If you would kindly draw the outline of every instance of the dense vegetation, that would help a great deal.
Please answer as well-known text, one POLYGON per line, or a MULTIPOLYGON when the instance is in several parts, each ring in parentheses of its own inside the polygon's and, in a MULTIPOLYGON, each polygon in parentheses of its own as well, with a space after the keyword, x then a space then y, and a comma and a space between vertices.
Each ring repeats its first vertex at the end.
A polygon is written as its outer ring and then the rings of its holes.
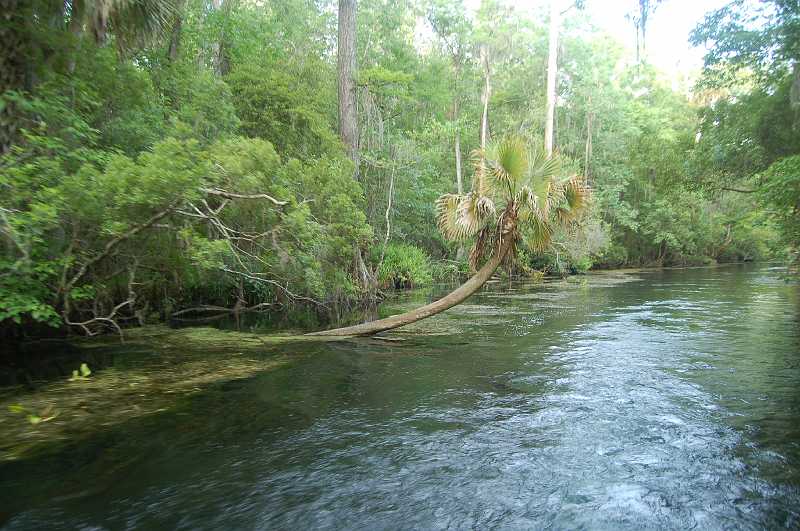
MULTIPOLYGON (((523 16, 509 3, 486 0, 472 17, 459 0, 363 1, 358 4, 356 26, 358 157, 340 140, 337 111, 337 4, 329 1, 279 0, 266 2, 178 0, 172 2, 11 0, 1 15, 0 96, 0 320, 7 331, 38 323, 90 334, 130 324, 216 313, 277 310, 299 302, 326 308, 372 296, 376 287, 417 285, 469 271, 464 243, 447 241, 437 229, 435 199, 476 187, 463 168, 484 135, 498 139, 512 135, 538 147, 545 137, 548 15, 523 16)), ((575 225, 555 227, 546 245, 521 247, 508 273, 583 271, 592 267, 689 264, 791 257, 800 240, 800 7, 791 0, 762 1, 755 21, 739 0, 707 16, 692 38, 711 47, 699 84, 676 88, 642 58, 631 59, 619 43, 594 28, 582 9, 568 9, 561 30, 554 135, 564 174, 579 174, 593 192, 589 212, 575 225)))

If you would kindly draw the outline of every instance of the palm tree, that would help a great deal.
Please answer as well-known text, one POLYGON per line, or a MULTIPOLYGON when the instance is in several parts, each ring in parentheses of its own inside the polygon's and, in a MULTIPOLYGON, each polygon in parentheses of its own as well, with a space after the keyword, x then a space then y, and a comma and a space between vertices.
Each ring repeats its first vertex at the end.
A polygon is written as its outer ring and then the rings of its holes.
POLYGON ((104 44, 107 40, 107 35, 110 28, 114 31, 118 45, 122 48, 129 48, 150 38, 161 35, 173 24, 178 8, 178 0, 72 0, 65 3, 68 7, 69 15, 69 30, 79 36, 85 29, 90 32, 98 44, 104 44))
POLYGON ((522 138, 509 137, 473 153, 473 188, 468 194, 445 194, 437 200, 438 225, 443 235, 451 241, 473 240, 470 260, 474 268, 483 261, 483 266, 465 283, 443 298, 412 311, 367 323, 314 333, 308 335, 343 336, 369 335, 403 326, 437 314, 462 302, 481 288, 502 264, 510 265, 516 259, 518 244, 524 243, 533 250, 542 251, 550 245, 554 229, 558 226, 570 227, 584 213, 587 203, 587 192, 579 177, 559 178, 561 163, 558 156, 549 157, 542 151, 530 151, 522 138))

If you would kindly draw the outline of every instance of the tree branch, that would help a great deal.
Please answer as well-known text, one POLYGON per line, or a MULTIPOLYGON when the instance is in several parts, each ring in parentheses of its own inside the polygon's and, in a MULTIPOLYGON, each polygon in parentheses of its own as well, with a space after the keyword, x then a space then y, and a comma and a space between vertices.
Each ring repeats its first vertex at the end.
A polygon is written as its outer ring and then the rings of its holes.
POLYGON ((87 273, 91 267, 108 257, 119 244, 129 239, 144 230, 150 227, 173 211, 182 199, 174 202, 163 210, 157 213, 144 222, 135 226, 124 233, 107 242, 102 252, 83 264, 76 274, 72 277, 65 287, 64 292, 65 297, 68 297, 71 290, 87 273))
POLYGON ((283 206, 289 203, 288 202, 278 200, 267 194, 239 194, 217 189, 200 188, 202 192, 212 195, 220 196, 229 199, 267 199, 277 206, 283 206))
POLYGON ((254 274, 233 270, 223 266, 221 270, 229 273, 239 275, 248 279, 273 285, 285 292, 290 298, 300 300, 305 300, 313 303, 317 305, 325 307, 326 305, 314 299, 294 294, 285 287, 276 281, 258 276, 254 274))
POLYGON ((753 193, 758 192, 758 189, 742 189, 731 187, 724 187, 724 186, 720 188, 725 191, 730 191, 740 193, 753 193))

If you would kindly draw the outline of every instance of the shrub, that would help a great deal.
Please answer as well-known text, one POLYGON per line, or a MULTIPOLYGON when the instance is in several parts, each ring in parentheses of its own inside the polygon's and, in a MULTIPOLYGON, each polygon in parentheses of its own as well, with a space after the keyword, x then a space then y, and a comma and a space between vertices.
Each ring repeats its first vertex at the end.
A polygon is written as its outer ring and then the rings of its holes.
POLYGON ((410 288, 416 286, 430 284, 433 279, 430 261, 426 254, 420 248, 407 244, 398 244, 392 243, 387 246, 383 262, 380 266, 378 272, 378 280, 382 287, 397 288, 410 288))

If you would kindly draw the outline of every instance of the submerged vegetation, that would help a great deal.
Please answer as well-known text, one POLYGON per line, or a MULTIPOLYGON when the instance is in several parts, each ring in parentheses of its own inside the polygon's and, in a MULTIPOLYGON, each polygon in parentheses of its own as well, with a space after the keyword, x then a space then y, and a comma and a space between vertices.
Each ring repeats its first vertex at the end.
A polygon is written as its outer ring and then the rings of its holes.
POLYGON ((509 274, 566 273, 602 268, 792 258, 800 240, 799 11, 796 1, 766 0, 753 7, 736 1, 708 15, 692 34, 696 44, 708 44, 706 66, 695 87, 679 86, 596 28, 584 9, 567 10, 558 36, 557 80, 548 91, 548 12, 522 13, 509 2, 486 1, 473 13, 459 0, 333 2, 216 0, 172 0, 161 2, 11 0, 0 17, 0 335, 41 335, 52 329, 90 335, 187 316, 282 310, 299 303, 321 311, 374 297, 377 289, 423 285, 446 277, 457 279, 496 257, 509 274), (497 257, 505 229, 515 252, 497 257), (470 179, 464 170, 471 153, 476 167, 470 179), (755 22, 745 10, 759 9, 755 22))
MULTIPOLYGON (((275 337, 266 338, 249 334, 205 328, 191 328, 172 330, 157 326, 130 333, 126 351, 131 360, 118 366, 102 367, 95 374, 86 363, 76 363, 73 377, 52 379, 37 386, 36 392, 0 395, 0 421, 3 426, 3 439, 0 445, 0 463, 25 457, 47 448, 53 443, 81 437, 100 427, 107 429, 119 424, 174 408, 176 403, 215 384, 248 377, 261 372, 274 370, 286 364, 294 350, 290 348, 275 353, 275 348, 287 343, 285 338, 275 337), (224 355, 224 363, 211 363, 203 353, 210 348, 224 355)), ((100 341, 81 346, 81 359, 91 359, 92 349, 112 349, 116 343, 100 341)))

